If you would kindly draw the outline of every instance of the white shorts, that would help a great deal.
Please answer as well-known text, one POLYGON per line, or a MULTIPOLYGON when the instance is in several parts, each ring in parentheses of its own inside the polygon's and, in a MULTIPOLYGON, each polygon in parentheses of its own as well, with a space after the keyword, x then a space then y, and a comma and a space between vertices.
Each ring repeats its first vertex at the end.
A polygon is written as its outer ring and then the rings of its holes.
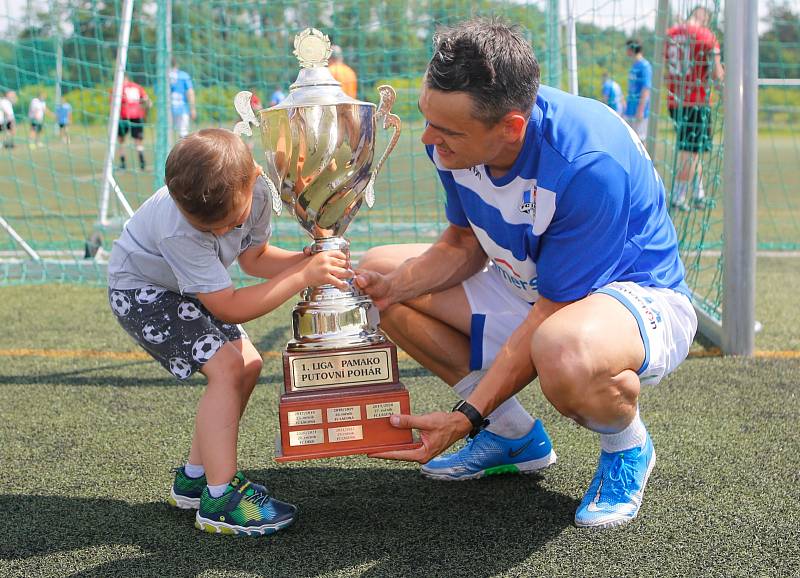
MULTIPOLYGON (((697 328, 697 317, 689 298, 685 295, 671 289, 644 287, 631 282, 614 282, 594 292, 608 294, 616 299, 628 309, 637 321, 645 350, 644 362, 637 372, 643 385, 654 385, 678 367, 687 356, 697 328)), ((492 265, 462 283, 472 312, 470 370, 487 369, 493 362, 501 347, 527 316, 532 306, 511 292, 492 265)))
POLYGON ((626 122, 632 127, 639 137, 642 142, 645 143, 647 138, 648 132, 648 118, 640 119, 636 119, 636 117, 626 116, 625 117, 626 122))
POLYGON ((189 134, 190 122, 190 115, 185 113, 186 114, 177 115, 173 117, 173 123, 174 129, 177 134, 181 139, 185 137, 189 134))

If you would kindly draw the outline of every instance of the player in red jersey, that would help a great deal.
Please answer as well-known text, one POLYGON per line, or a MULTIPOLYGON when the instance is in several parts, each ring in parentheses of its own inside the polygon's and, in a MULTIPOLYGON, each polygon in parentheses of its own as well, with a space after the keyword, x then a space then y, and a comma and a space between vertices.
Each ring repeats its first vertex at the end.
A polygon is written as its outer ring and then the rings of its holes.
POLYGON ((125 137, 129 131, 135 143, 141 170, 145 169, 145 164, 143 138, 143 129, 147 112, 152 104, 144 88, 140 85, 132 81, 125 74, 122 90, 120 117, 118 127, 119 159, 119 168, 124 170, 126 166, 125 147, 125 137))
POLYGON ((672 195, 672 205, 682 210, 688 210, 687 197, 691 189, 695 206, 705 206, 705 195, 702 179, 702 168, 699 154, 711 150, 712 142, 710 79, 721 81, 724 75, 717 38, 708 27, 712 16, 707 9, 699 6, 694 8, 685 23, 673 26, 667 32, 665 55, 667 63, 668 101, 669 112, 676 126, 679 155, 679 169, 672 195))

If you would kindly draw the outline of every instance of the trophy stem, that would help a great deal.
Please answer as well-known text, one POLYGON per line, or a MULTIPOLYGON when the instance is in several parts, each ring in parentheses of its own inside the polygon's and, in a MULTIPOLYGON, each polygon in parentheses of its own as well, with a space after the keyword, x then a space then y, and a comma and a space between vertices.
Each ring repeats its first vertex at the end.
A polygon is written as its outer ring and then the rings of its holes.
MULTIPOLYGON (((343 291, 331 285, 306 288, 302 295, 303 300, 294 307, 292 314, 293 340, 288 343, 288 350, 293 351, 363 347, 383 343, 387 340, 379 328, 379 314, 377 308, 368 296, 363 294, 351 280, 348 290, 343 291)), ((349 241, 339 236, 315 239, 311 247, 312 255, 329 250, 341 250, 345 255, 350 266, 349 241)))

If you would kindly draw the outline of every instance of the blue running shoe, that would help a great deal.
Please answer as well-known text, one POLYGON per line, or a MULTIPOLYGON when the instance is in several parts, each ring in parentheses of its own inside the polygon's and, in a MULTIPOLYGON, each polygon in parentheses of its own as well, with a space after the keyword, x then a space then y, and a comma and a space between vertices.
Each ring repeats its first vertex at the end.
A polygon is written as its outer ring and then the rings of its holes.
POLYGON ((641 505, 644 489, 655 462, 656 456, 649 433, 644 446, 613 453, 601 452, 598 468, 589 488, 576 512, 575 520, 576 526, 605 528, 621 525, 635 518, 641 505))
POLYGON ((422 466, 421 470, 422 476, 433 479, 451 481, 475 479, 490 475, 509 473, 532 473, 543 469, 556 462, 556 455, 552 448, 552 443, 540 420, 536 420, 530 432, 524 437, 517 439, 504 438, 486 430, 481 430, 474 438, 468 439, 465 446, 456 452, 437 457, 422 466))

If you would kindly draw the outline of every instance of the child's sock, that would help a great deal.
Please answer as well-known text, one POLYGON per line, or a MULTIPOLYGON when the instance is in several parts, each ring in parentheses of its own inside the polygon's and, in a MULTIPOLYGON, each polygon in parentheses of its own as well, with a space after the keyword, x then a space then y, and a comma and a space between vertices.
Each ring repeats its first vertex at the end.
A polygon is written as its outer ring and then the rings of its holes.
POLYGON ((226 484, 214 485, 207 485, 209 493, 213 498, 217 498, 223 495, 229 484, 225 483, 226 484))
POLYGON ((203 465, 197 465, 187 462, 184 467, 184 471, 187 477, 192 478, 198 478, 204 475, 205 471, 203 465))

